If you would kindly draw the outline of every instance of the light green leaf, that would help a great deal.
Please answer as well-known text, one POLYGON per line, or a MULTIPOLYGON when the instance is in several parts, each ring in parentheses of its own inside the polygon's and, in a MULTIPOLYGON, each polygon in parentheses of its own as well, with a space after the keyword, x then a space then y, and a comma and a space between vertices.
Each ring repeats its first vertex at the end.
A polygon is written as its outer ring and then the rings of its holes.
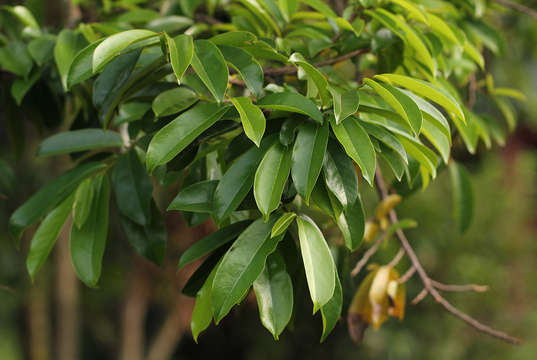
POLYGON ((293 288, 290 276, 287 272, 284 259, 277 251, 267 257, 264 270, 255 281, 253 285, 257 300, 259 310, 259 314, 262 324, 269 330, 277 341, 279 336, 285 328, 290 320, 293 310, 293 288))
POLYGON ((334 133, 339 141, 343 146, 348 155, 357 163, 362 171, 363 176, 367 180, 369 184, 372 184, 374 177, 376 166, 376 158, 374 149, 370 139, 366 132, 361 126, 356 118, 352 117, 349 117, 339 124, 335 124, 335 119, 331 119, 330 123, 334 133))
POLYGON ((103 258, 108 231, 110 185, 107 177, 104 173, 95 177, 94 182, 95 190, 95 194, 92 202, 90 214, 84 225, 80 229, 74 225, 71 230, 70 245, 70 253, 73 266, 78 277, 89 287, 95 287, 100 277, 103 258))
POLYGON ((177 88, 172 89, 162 92, 153 100, 152 107, 153 111, 157 117, 163 117, 175 114, 188 108, 199 100, 199 95, 188 87, 181 86, 177 88))
POLYGON ((226 253, 217 269, 212 288, 211 300, 215 322, 218 324, 226 314, 230 311, 232 307, 243 299, 250 287, 262 272, 264 268, 267 256, 272 253, 283 236, 272 238, 270 236, 271 230, 277 218, 274 214, 266 223, 262 219, 258 219, 247 228, 237 239, 226 253))
POLYGON ((196 40, 194 43, 194 55, 192 59, 192 66, 197 74, 218 102, 222 102, 227 88, 229 72, 224 57, 216 45, 207 40, 196 40))
POLYGON ((271 231, 271 237, 276 237, 282 235, 287 229, 291 224, 296 217, 296 213, 292 212, 287 212, 282 215, 276 222, 273 227, 271 231))
POLYGON ((244 81, 247 87, 255 96, 259 96, 262 92, 264 77, 263 70, 260 64, 247 52, 241 48, 223 45, 217 46, 221 51, 225 59, 238 73, 244 81))
POLYGON ((12 7, 8 6, 4 7, 19 19, 23 24, 39 31, 41 29, 40 28, 35 18, 31 12, 24 6, 19 6, 21 5, 12 7))
POLYGON ((416 103, 408 96, 399 90, 388 84, 382 83, 378 83, 371 79, 365 78, 364 83, 370 86, 409 124, 415 135, 419 135, 422 127, 422 114, 416 103))
POLYGON ((330 93, 327 88, 328 86, 328 82, 325 75, 312 65, 299 53, 293 53, 289 58, 289 62, 301 67, 306 74, 306 77, 314 83, 319 93, 323 105, 328 105, 331 98, 330 93))
POLYGON ((149 145, 146 156, 146 167, 150 173, 159 165, 169 162, 172 159, 191 143, 193 140, 219 120, 224 114, 228 110, 228 106, 211 103, 198 103, 197 105, 182 114, 157 132, 152 139, 149 145))
POLYGON ((72 194, 57 207, 49 213, 39 226, 31 241, 29 252, 26 261, 26 266, 32 280, 34 280, 36 274, 46 260, 55 243, 62 228, 71 210, 74 198, 72 194))
POLYGON ((298 193, 308 204, 310 195, 316 183, 322 167, 327 145, 329 133, 329 127, 328 122, 321 126, 309 121, 305 121, 299 128, 293 149, 292 156, 292 161, 291 174, 294 185, 298 193))
POLYGON ((246 31, 229 31, 214 36, 208 39, 216 45, 238 46, 242 46, 242 45, 254 43, 258 39, 253 33, 246 31))
POLYGON ((309 116, 321 124, 323 118, 322 114, 317 107, 312 101, 300 94, 286 91, 286 92, 268 94, 255 103, 260 107, 264 108, 291 112, 303 114, 309 116))
POLYGON ((256 105, 253 105, 251 100, 247 97, 236 97, 231 99, 231 101, 239 113, 245 134, 259 147, 265 131, 266 121, 264 114, 256 105))
POLYGON ((325 305, 321 307, 321 312, 323 323, 323 328, 320 342, 324 341, 334 328, 339 320, 341 315, 343 302, 343 296, 342 289, 339 277, 336 271, 335 274, 335 285, 334 292, 332 297, 325 305))
POLYGON ((359 104, 359 95, 358 91, 354 89, 346 91, 347 90, 341 90, 331 86, 328 86, 328 90, 329 90, 332 96, 333 102, 334 113, 337 125, 351 115, 355 114, 358 110, 359 104))
POLYGON ((183 76, 188 67, 191 63, 194 53, 194 46, 193 39, 190 35, 182 34, 172 38, 166 34, 166 40, 169 51, 170 57, 170 62, 178 83, 180 83, 183 76))
POLYGON ((93 66, 93 73, 95 73, 102 69, 105 65, 130 45, 150 38, 158 36, 158 34, 152 31, 139 29, 133 29, 114 34, 107 38, 97 46, 93 54, 93 58, 92 62, 93 66))
POLYGON ((452 161, 448 164, 452 186, 453 210, 453 215, 458 225, 459 230, 462 234, 469 228, 473 220, 474 206, 473 192, 469 174, 463 166, 452 161))
POLYGON ((278 142, 277 142, 269 148, 265 154, 255 173, 254 186, 254 196, 258 207, 266 220, 271 212, 278 208, 283 191, 291 169, 291 152, 278 142))
POLYGON ((81 129, 79 130, 65 131, 52 136, 44 140, 39 146, 37 153, 38 156, 47 156, 77 152, 109 147, 119 147, 123 145, 123 141, 120 134, 111 130, 93 129, 81 129))
POLYGON ((90 78, 94 75, 92 62, 93 60, 93 54, 98 45, 104 40, 100 39, 88 45, 77 53, 70 65, 67 75, 67 88, 70 89, 74 85, 78 83, 82 82, 90 78))
POLYGON ((361 124, 368 134, 383 143, 394 151, 402 158, 405 163, 408 163, 408 160, 406 152, 397 137, 383 127, 363 121, 361 124))
POLYGON ((197 344, 199 334, 209 326, 213 318, 212 303, 211 299, 212 297, 211 292, 218 265, 213 268, 213 269, 196 296, 196 301, 192 312, 191 323, 191 329, 194 340, 197 344))
POLYGON ((327 304, 333 295, 335 287, 335 280, 336 268, 331 254, 327 244, 321 231, 311 219, 305 216, 297 217, 300 245, 306 276, 311 298, 313 302, 313 313, 317 312, 321 307, 327 304))
POLYGON ((79 228, 83 226, 87 219, 91 211, 91 206, 93 201, 94 193, 94 187, 92 178, 87 178, 81 182, 77 189, 76 189, 73 206, 73 221, 75 225, 79 228))
POLYGON ((64 29, 58 35, 56 44, 54 48, 54 56, 57 68, 60 75, 61 80, 64 90, 68 89, 67 79, 71 64, 79 51, 86 46, 86 40, 78 34, 68 29, 64 29))
POLYGON ((324 15, 330 17, 335 18, 338 16, 337 15, 328 4, 321 0, 300 0, 300 2, 305 4, 311 7, 316 10, 320 13, 324 15))

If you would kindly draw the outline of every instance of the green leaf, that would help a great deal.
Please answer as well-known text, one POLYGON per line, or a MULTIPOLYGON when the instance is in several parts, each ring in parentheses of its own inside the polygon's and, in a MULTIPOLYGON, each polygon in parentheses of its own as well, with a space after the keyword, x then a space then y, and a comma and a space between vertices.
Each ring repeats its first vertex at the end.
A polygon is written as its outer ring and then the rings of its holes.
POLYGON ((257 38, 253 33, 246 31, 229 31, 214 36, 208 39, 216 45, 239 46, 255 42, 257 38))
POLYGON ((11 94, 15 100, 18 106, 20 106, 26 94, 40 78, 42 74, 40 70, 36 70, 27 78, 23 78, 19 77, 14 80, 11 87, 11 94))
POLYGON ((30 72, 33 66, 31 57, 28 51, 26 46, 23 42, 19 41, 10 41, 6 46, 0 47, 0 65, 3 70, 8 71, 14 74, 22 77, 26 77, 30 72))
POLYGON ((193 20, 187 17, 183 16, 170 15, 168 16, 161 16, 147 23, 145 27, 150 30, 158 32, 176 33, 184 29, 189 27, 194 24, 193 20))
POLYGON ((123 141, 120 134, 111 130, 95 129, 81 129, 79 130, 65 131, 52 136, 46 139, 39 145, 37 153, 38 156, 47 156, 77 152, 102 148, 111 147, 119 147, 123 145, 123 141))
POLYGON ((378 140, 383 143, 394 151, 402 158, 405 163, 408 163, 408 158, 403 146, 397 138, 397 137, 383 127, 373 124, 365 122, 360 123, 369 134, 378 140))
POLYGON ((327 244, 321 231, 313 221, 305 216, 297 217, 300 245, 306 276, 311 298, 313 302, 313 314, 323 306, 327 304, 334 294, 336 268, 331 254, 327 244))
POLYGON ((93 70, 93 54, 98 45, 104 40, 100 39, 88 45, 77 53, 70 65, 67 75, 67 89, 69 89, 74 85, 78 83, 82 82, 90 78, 94 75, 93 70))
POLYGON ((338 124, 335 123, 335 119, 331 119, 330 123, 334 133, 339 141, 343 146, 347 153, 359 166, 365 179, 371 184, 374 178, 376 166, 376 158, 373 146, 366 131, 362 128, 357 119, 353 117, 350 117, 338 124))
POLYGON ((19 6, 21 5, 12 7, 8 6, 4 7, 11 13, 17 17, 19 21, 20 21, 27 26, 28 26, 39 31, 41 29, 40 28, 35 18, 31 12, 24 6, 19 6))
POLYGON ((265 154, 255 173, 254 186, 254 196, 258 207, 266 220, 271 212, 278 208, 283 191, 291 169, 291 152, 285 147, 277 142, 269 148, 265 154))
POLYGON ((125 216, 120 215, 120 222, 128 241, 138 254, 146 258, 159 266, 163 264, 166 250, 167 238, 166 226, 163 215, 152 200, 150 205, 151 211, 149 222, 145 225, 140 225, 134 222, 125 216))
POLYGON ((264 114, 256 105, 253 105, 251 100, 247 97, 236 97, 231 99, 231 101, 239 113, 245 134, 259 147, 265 131, 266 121, 264 114))
POLYGON ((255 96, 259 96, 262 92, 264 77, 263 70, 260 64, 248 53, 240 48, 229 46, 222 45, 218 46, 227 62, 236 70, 244 81, 247 87, 255 96))
POLYGON ((413 130, 414 134, 419 135, 422 127, 422 114, 416 103, 408 96, 399 90, 388 84, 382 83, 378 83, 373 80, 365 78, 364 83, 370 86, 407 122, 413 130))
POLYGON ((63 226, 71 210, 74 198, 75 197, 71 195, 47 215, 38 228, 32 239, 29 252, 26 261, 27 270, 32 280, 33 281, 37 272, 45 262, 51 250, 54 245, 63 226))
POLYGON ((449 170, 452 187, 453 209, 453 215, 458 225, 459 230, 462 234, 469 228, 473 219, 474 207, 473 191, 470 177, 466 169, 461 165, 453 161, 449 162, 449 170))
POLYGON ((323 328, 321 338, 322 343, 335 327, 341 315, 343 302, 343 296, 341 283, 337 272, 335 272, 335 284, 334 293, 332 297, 325 305, 321 307, 321 312, 323 323, 323 328))
POLYGON ((88 218, 91 211, 91 205, 93 201, 94 193, 94 187, 92 178, 87 178, 81 182, 77 189, 76 189, 73 206, 73 217, 74 223, 78 228, 82 227, 88 218))
POLYGON ((78 277, 89 287, 95 287, 100 277, 103 257, 108 231, 110 185, 107 177, 104 173, 95 177, 94 182, 95 190, 95 195, 92 202, 90 215, 85 223, 80 229, 75 226, 72 227, 70 241, 70 253, 74 269, 78 277))
POLYGON ((133 29, 114 34, 107 38, 97 46, 93 54, 93 58, 92 62, 93 66, 93 73, 95 73, 102 69, 105 65, 115 57, 122 53, 122 51, 130 45, 152 37, 158 36, 158 34, 152 31, 139 29, 133 29))
POLYGON ((191 329, 194 340, 197 344, 199 334, 209 326, 213 318, 212 303, 212 287, 218 266, 213 268, 213 269, 196 296, 196 301, 192 312, 191 323, 191 329))
POLYGON ((150 173, 159 165, 169 162, 197 137, 220 119, 228 109, 228 106, 211 103, 198 103, 197 105, 182 114, 158 131, 152 139, 147 150, 146 161, 146 167, 150 173))
POLYGON ((267 256, 273 252, 282 236, 273 238, 270 237, 271 230, 276 220, 276 216, 271 216, 269 220, 265 222, 261 219, 257 220, 248 227, 237 239, 223 257, 222 261, 218 267, 213 284, 211 298, 214 318, 217 325, 222 319, 231 309, 236 304, 245 296, 249 288, 262 272, 264 267, 267 256))
POLYGON ((328 122, 321 126, 312 122, 306 121, 300 126, 295 143, 293 148, 291 174, 294 185, 298 193, 308 204, 310 195, 314 187, 318 177, 321 171, 328 141, 329 129, 328 122))
POLYGON ((68 89, 67 79, 71 64, 79 51, 86 45, 86 41, 78 34, 68 29, 64 29, 59 33, 54 50, 54 56, 57 68, 60 75, 61 80, 64 90, 68 89))
POLYGON ((298 9, 299 0, 278 0, 278 5, 286 21, 289 21, 298 9))
POLYGON ((253 287, 255 292, 259 310, 259 314, 262 324, 269 330, 277 341, 279 336, 290 321, 293 310, 293 288, 290 276, 287 272, 284 260, 282 256, 277 252, 273 252, 267 259, 264 270, 254 282, 253 287))
POLYGON ((211 93, 218 102, 222 102, 227 88, 229 74, 225 59, 219 49, 211 42, 207 40, 196 40, 194 43, 194 55, 192 59, 192 66, 196 73, 207 87, 211 93))
POLYGON ((465 123, 465 116, 461 107, 457 101, 449 94, 432 84, 422 80, 412 78, 407 76, 395 74, 383 74, 375 76, 383 81, 404 87, 418 95, 435 102, 443 107, 448 111, 465 123))
POLYGON ((189 65, 191 64, 194 53, 194 44, 192 36, 186 34, 182 34, 172 38, 166 34, 166 41, 168 46, 170 57, 170 62, 177 80, 179 84, 183 76, 189 65))
POLYGON ((235 210, 244 199, 252 187, 254 182, 254 175, 258 165, 262 158, 263 152, 258 147, 253 147, 238 158, 229 168, 224 174, 219 183, 215 191, 213 201, 213 217, 218 225, 235 210))
POLYGON ((157 117, 163 117, 175 114, 188 108, 199 100, 199 95, 188 87, 183 86, 162 92, 153 100, 152 107, 153 111, 157 117))
POLYGON ((11 215, 9 222, 9 233, 18 241, 24 229, 38 221, 48 213, 69 195, 73 192, 83 179, 107 166, 103 163, 97 162, 90 162, 67 171, 55 179, 45 185, 11 215))
POLYGON ((260 99, 256 104, 257 105, 262 108, 277 110, 281 110, 291 112, 303 114, 309 116, 321 124, 323 118, 322 114, 311 100, 297 93, 289 92, 282 92, 280 93, 275 93, 269 94, 260 99))
MULTIPOLYGON (((308 79, 309 80, 313 81, 322 101, 323 105, 328 105, 331 98, 330 93, 327 88, 328 86, 328 82, 325 75, 322 73, 315 67, 308 62, 306 60, 300 53, 293 53, 289 58, 289 62, 301 67, 304 72, 305 72, 308 79)), ((315 95, 311 94, 311 97, 315 97, 315 95)))
POLYGON ((178 270, 194 261, 199 259, 237 238, 251 222, 250 220, 244 220, 232 224, 216 231, 196 242, 183 253, 178 263, 178 270))
POLYGON ((56 36, 49 34, 45 34, 34 39, 28 43, 27 49, 31 56, 34 61, 40 66, 42 66, 48 62, 53 56, 53 52, 56 42, 56 36))
POLYGON ((117 206, 122 214, 134 222, 140 225, 145 225, 149 224, 151 216, 151 204, 153 184, 137 154, 133 149, 125 154, 121 155, 118 159, 112 174, 112 180, 117 206))
POLYGON ((355 114, 358 110, 359 104, 359 95, 358 91, 354 89, 345 91, 338 89, 328 85, 328 89, 332 96, 333 101, 334 113, 337 125, 351 115, 355 114))
POLYGON ((305 4, 311 7, 316 10, 320 13, 326 16, 335 18, 337 15, 332 9, 331 7, 321 0, 300 0, 300 2, 305 4))
POLYGON ((205 180, 188 186, 180 191, 168 207, 167 210, 178 210, 194 212, 210 213, 213 209, 212 202, 213 204, 213 196, 218 183, 218 180, 205 180))
POLYGON ((289 213, 284 213, 276 222, 273 227, 271 231, 271 237, 276 237, 281 235, 285 233, 287 229, 291 224, 296 217, 296 213, 292 212, 287 212, 289 213))
POLYGON ((431 150, 419 142, 402 136, 398 136, 399 141, 401 142, 404 147, 406 152, 426 168, 433 178, 435 178, 437 173, 436 169, 438 164, 438 159, 436 154, 431 150))
POLYGON ((432 121, 430 117, 424 117, 422 133, 434 146, 440 154, 443 160, 446 165, 449 160, 451 144, 450 143, 451 138, 446 135, 443 128, 436 123, 438 122, 432 121))
POLYGON ((358 180, 352 160, 348 157, 343 149, 335 141, 331 140, 328 143, 323 165, 325 182, 327 189, 333 193, 342 205, 344 208, 354 203, 358 197, 358 180))
POLYGON ((408 166, 400 156, 393 150, 382 143, 379 143, 380 150, 379 156, 386 161, 392 170, 394 174, 398 181, 400 181, 405 171, 408 170, 408 166))
POLYGON ((353 203, 348 204, 339 215, 336 220, 338 226, 342 233, 346 247, 352 251, 357 250, 363 242, 365 227, 365 214, 360 197, 358 196, 353 203))

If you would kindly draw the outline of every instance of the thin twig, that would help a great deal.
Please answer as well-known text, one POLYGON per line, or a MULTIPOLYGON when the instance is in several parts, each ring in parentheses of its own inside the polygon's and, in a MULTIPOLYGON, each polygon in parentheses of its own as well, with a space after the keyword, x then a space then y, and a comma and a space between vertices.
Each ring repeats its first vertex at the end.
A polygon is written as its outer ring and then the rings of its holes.
MULTIPOLYGON (((422 266, 416 254, 402 230, 400 228, 395 232, 398 238, 421 279, 425 289, 428 293, 452 315, 459 318, 472 327, 484 333, 513 344, 521 344, 522 340, 511 336, 504 332, 492 328, 482 323, 457 309, 442 296, 434 286, 432 280, 428 275, 422 266)), ((383 200, 389 195, 381 171, 377 166, 375 180, 379 192, 383 200)), ((392 223, 398 223, 398 218, 396 212, 391 209, 389 216, 392 223)))
POLYGON ((379 247, 388 236, 389 234, 390 233, 386 232, 381 236, 380 236, 370 248, 364 253, 363 257, 359 260, 354 268, 351 272, 351 276, 356 276, 367 263, 371 257, 375 254, 379 247))
POLYGON ((511 0, 495 0, 495 2, 509 8, 519 11, 528 15, 536 19, 537 19, 537 11, 524 5, 510 1, 511 0))
POLYGON ((428 291, 425 289, 423 289, 411 302, 412 305, 416 305, 420 302, 428 295, 428 291))
POLYGON ((488 291, 489 287, 485 285, 468 284, 462 285, 443 284, 435 280, 432 280, 432 285, 436 288, 443 291, 452 292, 465 292, 469 291, 480 292, 484 292, 488 291))
POLYGON ((398 283, 404 283, 410 279, 414 274, 416 270, 417 269, 413 266, 412 266, 398 279, 398 283))
MULTIPOLYGON (((337 63, 354 57, 358 55, 369 51, 369 49, 358 49, 349 53, 333 58, 317 62, 312 65, 317 67, 329 65, 337 63)), ((290 75, 297 73, 297 67, 293 66, 285 66, 278 68, 264 68, 263 70, 265 75, 271 76, 275 76, 290 75)))
POLYGON ((398 252, 395 256, 390 262, 387 266, 391 267, 395 267, 400 261, 403 257, 405 253, 404 249, 402 248, 400 248, 398 252))

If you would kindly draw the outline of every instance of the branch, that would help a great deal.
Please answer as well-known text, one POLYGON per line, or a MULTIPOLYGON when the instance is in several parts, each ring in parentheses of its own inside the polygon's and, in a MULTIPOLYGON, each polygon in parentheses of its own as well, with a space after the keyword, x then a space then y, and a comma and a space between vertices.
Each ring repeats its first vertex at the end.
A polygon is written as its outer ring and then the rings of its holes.
POLYGON ((513 9, 526 14, 534 18, 535 19, 537 19, 537 11, 524 5, 510 1, 511 0, 495 0, 495 2, 506 7, 513 9))
POLYGON ((390 233, 386 232, 381 236, 380 236, 370 248, 364 253, 363 257, 359 260, 354 268, 351 272, 351 276, 356 276, 367 263, 371 257, 375 254, 379 247, 388 236, 389 234, 390 233))
MULTIPOLYGON (((317 67, 329 65, 337 63, 354 57, 358 55, 369 51, 369 49, 358 49, 346 54, 333 58, 317 62, 312 65, 317 67)), ((297 67, 293 66, 285 66, 278 68, 264 68, 263 70, 265 75, 272 76, 291 75, 297 73, 297 67)))
MULTIPOLYGON (((433 280, 428 275, 422 266, 416 254, 410 244, 403 231, 398 228, 396 235, 412 263, 421 279, 425 289, 435 300, 444 307, 444 309, 454 316, 459 318, 472 327, 484 333, 510 343, 515 344, 521 344, 522 340, 511 336, 504 332, 492 328, 482 323, 468 315, 462 312, 449 303, 438 291, 433 284, 433 280)), ((389 195, 380 169, 377 167, 375 179, 377 187, 382 199, 384 199, 389 195)), ((389 216, 392 223, 397 223, 398 219, 395 211, 391 209, 389 216)))

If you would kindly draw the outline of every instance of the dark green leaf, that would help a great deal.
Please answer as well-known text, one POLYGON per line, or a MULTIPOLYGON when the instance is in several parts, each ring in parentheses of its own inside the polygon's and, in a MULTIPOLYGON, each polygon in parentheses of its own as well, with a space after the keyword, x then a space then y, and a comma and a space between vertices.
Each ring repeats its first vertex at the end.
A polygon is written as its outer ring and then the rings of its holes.
POLYGON ((308 203, 310 195, 314 187, 322 167, 327 145, 329 132, 329 127, 328 122, 321 126, 307 121, 299 128, 297 137, 293 148, 292 157, 292 164, 291 173, 294 185, 299 195, 308 203))
POLYGON ((191 329, 194 340, 197 344, 198 335, 209 326, 213 319, 212 300, 212 287, 218 266, 215 266, 201 288, 196 295, 196 301, 192 312, 191 323, 191 329))
POLYGON ((207 181, 202 181, 189 186, 181 190, 169 205, 167 210, 178 210, 194 212, 210 213, 213 209, 213 195, 218 184, 218 180, 205 180, 207 181))
POLYGON ((225 59, 219 49, 211 42, 207 40, 196 40, 194 43, 194 55, 192 59, 192 66, 197 74, 218 102, 222 102, 227 88, 229 74, 225 59))
POLYGON ((71 64, 77 54, 88 43, 80 35, 68 29, 64 29, 59 33, 54 50, 54 57, 64 89, 68 89, 67 79, 71 64))
POLYGON ((192 90, 186 87, 180 87, 168 90, 161 93, 153 100, 152 107, 153 111, 157 117, 163 117, 175 114, 188 108, 199 100, 199 96, 192 90))
POLYGON ((95 129, 81 129, 58 133, 44 140, 39 146, 37 153, 38 156, 47 156, 70 153, 101 148, 112 147, 118 147, 123 145, 123 141, 120 134, 111 130, 95 129))
POLYGON ((360 197, 358 196, 353 203, 349 203, 347 207, 344 208, 337 218, 337 223, 343 235, 345 244, 351 251, 357 250, 362 243, 364 237, 365 223, 365 214, 360 197))
POLYGON ((83 226, 87 219, 91 211, 91 206, 93 201, 94 193, 94 186, 92 178, 87 178, 81 182, 76 191, 73 206, 73 221, 75 225, 79 228, 83 226))
POLYGON ((268 94, 262 98, 256 103, 259 107, 276 110, 280 110, 303 114, 309 116, 321 124, 322 120, 322 114, 311 100, 297 93, 289 92, 268 94))
POLYGON ((166 35, 166 39, 169 50, 171 64, 177 80, 178 82, 182 82, 180 81, 188 67, 191 63, 194 53, 194 45, 192 37, 190 35, 182 34, 172 38, 166 35))
POLYGON ((328 89, 332 95, 335 119, 337 124, 344 120, 358 111, 359 103, 359 95, 358 91, 354 89, 346 91, 330 86, 329 85, 328 89))
POLYGON ((97 40, 84 48, 77 53, 70 65, 69 70, 67 76, 67 88, 70 89, 74 85, 78 83, 82 82, 90 78, 94 75, 92 66, 93 54, 96 48, 103 40, 97 40))
POLYGON ((244 81, 246 85, 255 96, 260 96, 263 86, 263 70, 260 64, 249 54, 245 51, 239 48, 230 46, 220 45, 219 48, 227 62, 236 70, 244 81))
POLYGON ((335 327, 341 315, 343 302, 343 296, 341 284, 338 274, 335 271, 335 284, 334 293, 332 297, 325 305, 321 307, 321 312, 323 323, 323 329, 321 339, 322 343, 335 327))
POLYGON ((358 197, 358 180, 354 166, 352 161, 335 141, 329 140, 323 164, 324 168, 324 174, 326 186, 337 198, 344 208, 354 203, 358 197))
POLYGON ((102 263, 108 231, 110 185, 107 177, 104 173, 95 177, 94 181, 95 191, 89 217, 80 229, 75 226, 71 228, 70 247, 71 258, 76 275, 88 286, 95 287, 100 277, 101 271, 102 263))

